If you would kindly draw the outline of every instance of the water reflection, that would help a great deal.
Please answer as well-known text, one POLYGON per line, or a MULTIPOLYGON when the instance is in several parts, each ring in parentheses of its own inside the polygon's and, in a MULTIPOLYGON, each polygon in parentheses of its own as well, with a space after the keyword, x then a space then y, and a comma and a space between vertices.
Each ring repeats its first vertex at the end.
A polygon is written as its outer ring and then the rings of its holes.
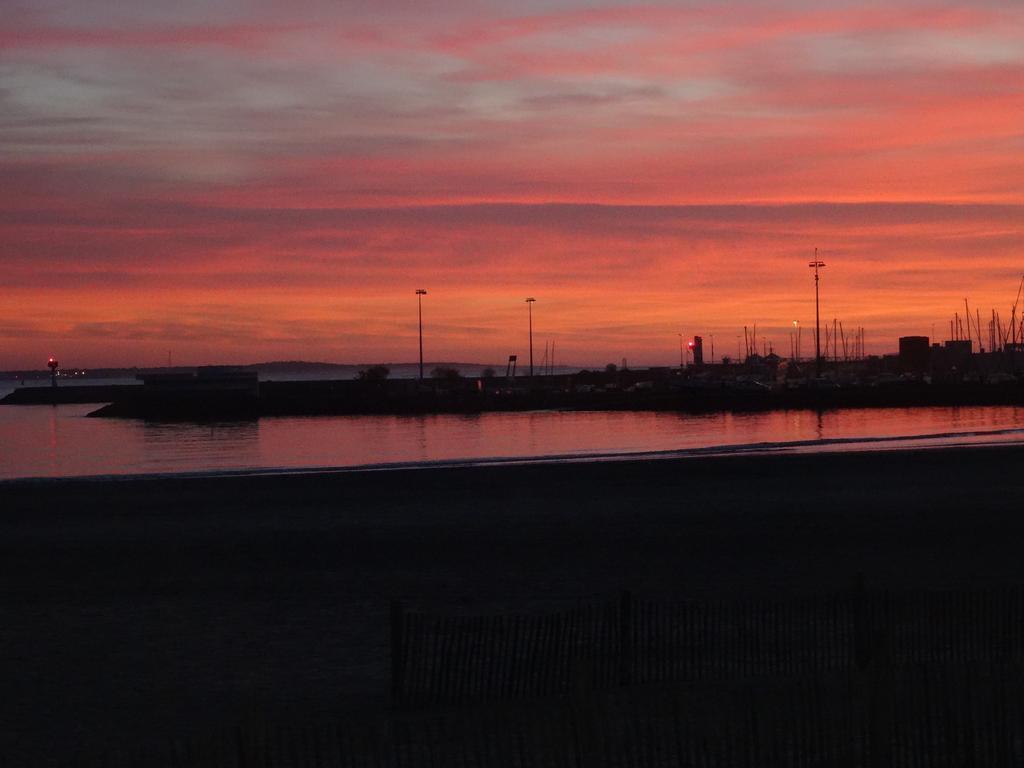
POLYGON ((57 408, 50 405, 47 409, 49 416, 48 422, 49 426, 49 433, 48 452, 47 457, 49 461, 49 474, 56 475, 60 474, 59 471, 58 459, 60 454, 59 448, 58 427, 58 412, 57 408))
POLYGON ((155 468, 151 471, 166 471, 162 468, 169 463, 191 464, 200 455, 209 468, 248 468, 262 466, 258 421, 246 421, 203 424, 181 423, 143 422, 141 428, 142 465, 155 468))
POLYGON ((360 465, 495 458, 693 451, 731 446, 730 451, 795 442, 785 450, 883 449, 894 446, 1024 441, 1024 409, 1015 407, 847 410, 701 414, 605 412, 546 412, 455 415, 268 418, 250 422, 203 424, 148 422, 85 418, 92 406, 7 407, 0 407, 0 477, 54 476, 360 465), (897 443, 855 442, 897 438, 897 443))
POLYGON ((412 436, 417 447, 420 457, 424 458, 429 455, 428 440, 428 429, 426 421, 428 417, 424 416, 417 416, 412 419, 411 428, 412 436))

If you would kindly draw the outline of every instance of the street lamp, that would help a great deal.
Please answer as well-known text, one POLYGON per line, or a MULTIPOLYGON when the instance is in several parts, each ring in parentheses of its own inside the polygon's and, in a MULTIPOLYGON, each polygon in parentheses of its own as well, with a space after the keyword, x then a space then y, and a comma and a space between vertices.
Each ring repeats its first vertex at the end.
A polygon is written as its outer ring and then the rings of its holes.
POLYGON ((419 346, 419 380, 422 381, 424 377, 423 348, 423 335, 422 312, 422 297, 428 293, 425 289, 416 289, 418 305, 419 346))
POLYGON ((819 292, 819 268, 826 267, 825 263, 817 259, 819 249, 815 248, 815 259, 807 265, 814 268, 815 291, 816 313, 816 335, 815 340, 816 362, 816 376, 820 378, 821 374, 820 331, 819 292))
POLYGON ((683 334, 680 333, 676 335, 678 335, 679 341, 680 368, 684 368, 684 359, 683 338, 683 334))
POLYGON ((532 297, 525 298, 525 300, 528 305, 529 319, 529 347, 530 369, 530 376, 532 380, 534 373, 533 346, 532 331, 532 304, 537 300, 532 297))

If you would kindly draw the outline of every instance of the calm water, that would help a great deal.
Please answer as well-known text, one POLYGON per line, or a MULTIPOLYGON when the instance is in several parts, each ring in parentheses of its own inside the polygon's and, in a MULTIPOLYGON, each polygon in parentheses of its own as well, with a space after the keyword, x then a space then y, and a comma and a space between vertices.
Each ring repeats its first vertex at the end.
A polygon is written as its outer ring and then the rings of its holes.
POLYGON ((801 411, 743 414, 686 415, 670 413, 542 412, 402 417, 385 416, 264 418, 257 422, 204 425, 85 418, 95 406, 0 406, 0 478, 284 469, 549 457, 615 456, 634 453, 700 454, 704 452, 866 450, 1024 441, 1024 407, 850 410, 820 413, 801 411))

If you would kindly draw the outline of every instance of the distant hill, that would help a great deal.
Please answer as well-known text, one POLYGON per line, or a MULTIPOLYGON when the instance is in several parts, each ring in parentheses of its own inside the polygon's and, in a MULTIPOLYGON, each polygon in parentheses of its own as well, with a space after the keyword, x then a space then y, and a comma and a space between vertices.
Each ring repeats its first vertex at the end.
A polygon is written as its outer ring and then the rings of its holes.
MULTIPOLYGON (((277 379, 328 378, 347 379, 354 378, 358 372, 374 365, 383 365, 389 369, 391 378, 415 378, 419 372, 419 363, 400 363, 386 362, 353 364, 316 361, 268 361, 258 363, 229 366, 233 368, 258 371, 261 379, 277 379)), ((176 366, 172 367, 147 367, 82 369, 71 367, 61 369, 61 380, 75 380, 83 383, 98 379, 108 380, 133 379, 140 374, 159 372, 188 371, 195 370, 194 366, 176 366)), ((479 376, 484 369, 491 368, 499 375, 505 372, 505 363, 498 364, 434 361, 424 361, 424 372, 426 376, 436 367, 455 368, 464 376, 471 377, 479 376)), ((49 370, 14 370, 0 372, 0 380, 36 381, 49 379, 49 370)), ((577 372, 577 367, 556 366, 554 372, 558 374, 577 372)), ((517 373, 522 376, 527 370, 527 365, 520 364, 517 373)))

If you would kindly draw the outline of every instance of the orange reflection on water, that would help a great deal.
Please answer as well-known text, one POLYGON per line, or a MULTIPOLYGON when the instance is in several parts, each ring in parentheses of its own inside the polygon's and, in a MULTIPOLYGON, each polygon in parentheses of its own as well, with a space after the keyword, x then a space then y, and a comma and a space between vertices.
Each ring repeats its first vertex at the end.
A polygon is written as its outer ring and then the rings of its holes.
POLYGON ((437 462, 611 456, 650 453, 688 454, 708 452, 866 450, 1021 441, 1024 437, 1024 407, 999 407, 893 409, 702 414, 611 412, 538 412, 461 415, 264 418, 259 421, 215 424, 163 423, 85 418, 91 406, 0 408, 0 478, 331 467, 437 462))

